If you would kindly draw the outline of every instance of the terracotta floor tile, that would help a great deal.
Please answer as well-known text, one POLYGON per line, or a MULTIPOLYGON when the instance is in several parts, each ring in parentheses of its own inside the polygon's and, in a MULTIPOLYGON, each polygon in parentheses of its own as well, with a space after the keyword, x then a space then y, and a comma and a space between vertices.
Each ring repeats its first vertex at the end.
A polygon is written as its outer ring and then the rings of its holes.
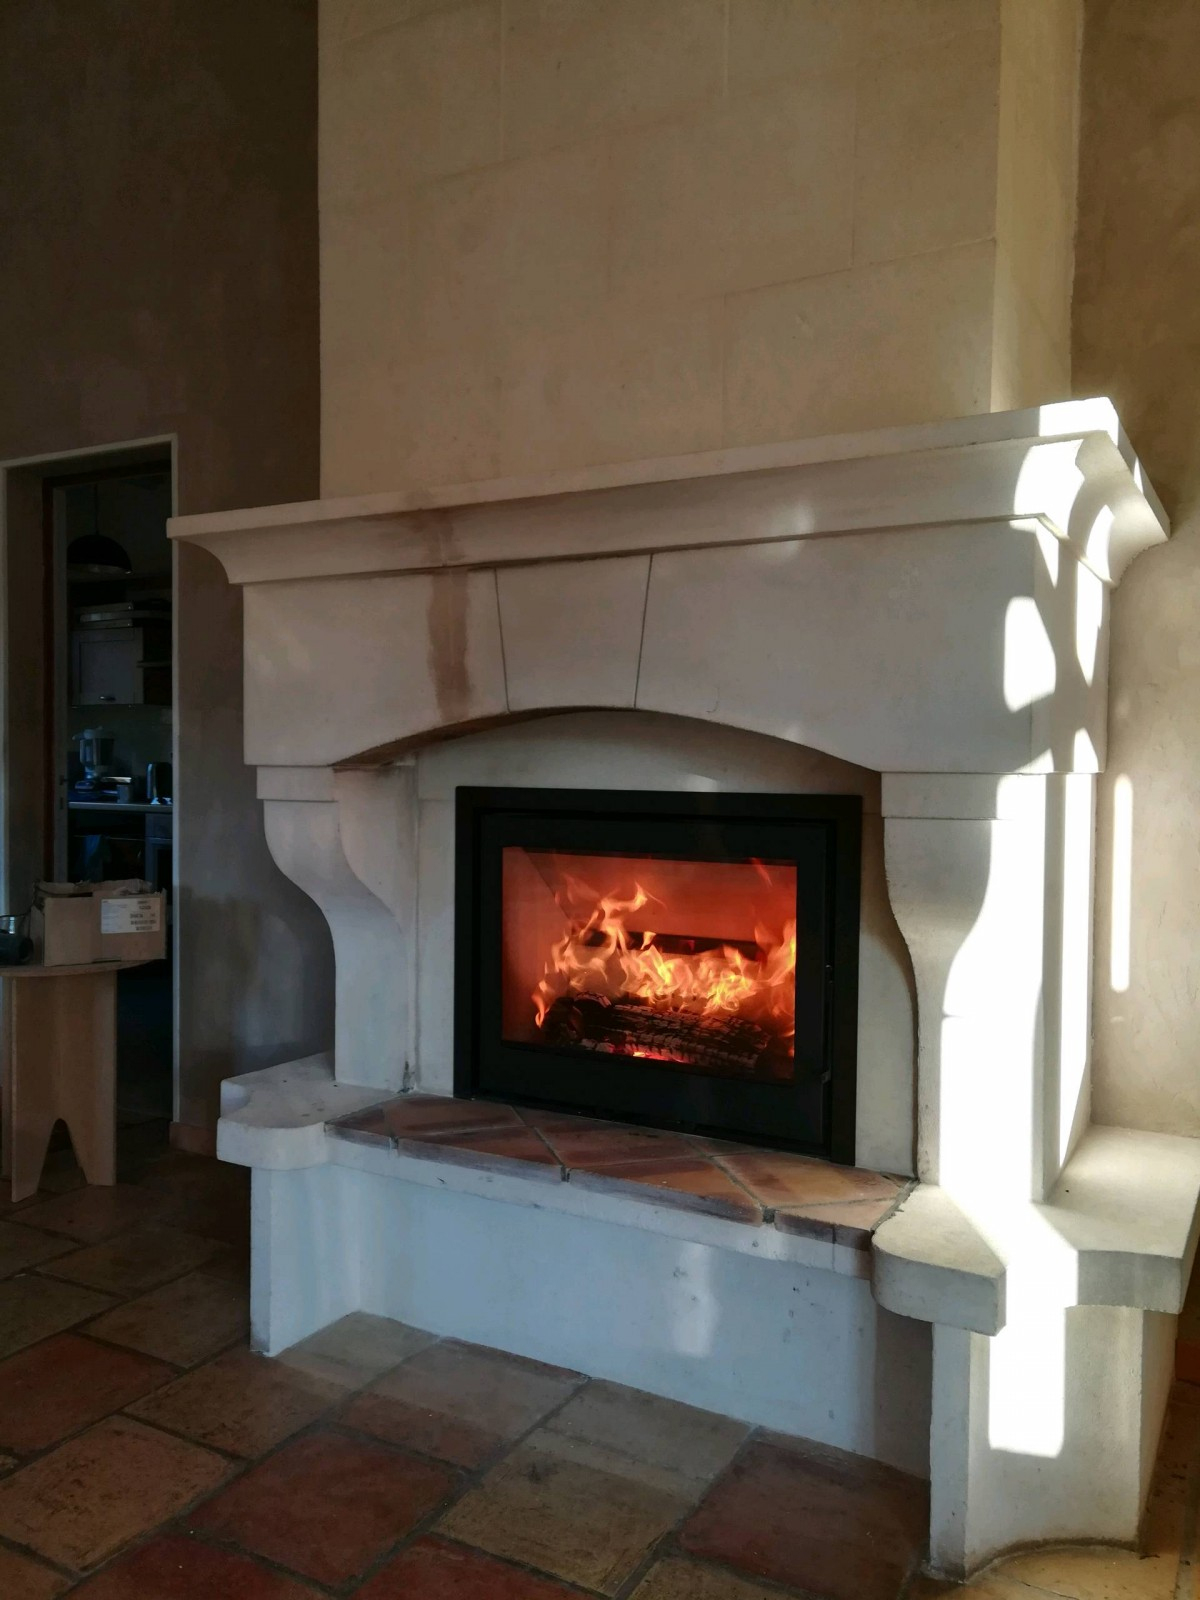
POLYGON ((927 1486, 898 1472, 833 1451, 787 1447, 776 1441, 759 1440, 752 1444, 714 1488, 681 1531, 680 1544, 687 1551, 756 1576, 821 1595, 828 1600, 892 1600, 924 1543, 927 1531, 927 1486))
POLYGON ((213 1256, 205 1262, 202 1270, 205 1276, 216 1278, 243 1289, 248 1293, 250 1281, 250 1256, 249 1239, 243 1245, 231 1246, 223 1241, 213 1256))
POLYGON ((1072 1600, 1174 1600, 1179 1562, 1178 1551, 1150 1556, 1099 1546, 1090 1548, 1042 1549, 1011 1558, 991 1569, 989 1577, 1032 1586, 1072 1600))
POLYGON ((31 1274, 0 1282, 0 1359, 29 1345, 96 1315, 113 1304, 112 1297, 75 1285, 31 1274))
MULTIPOLYGON (((915 1577, 905 1592, 904 1600, 1055 1600, 1044 1591, 1031 1589, 1025 1585, 987 1572, 962 1585, 954 1584, 922 1575, 915 1577)), ((1094 1600, 1104 1600, 1103 1596, 1097 1595, 1094 1600)))
POLYGON ((234 1350, 191 1372, 128 1409, 131 1414, 211 1446, 245 1457, 258 1456, 312 1421, 345 1393, 338 1385, 289 1368, 248 1350, 234 1350))
POLYGON ((249 1175, 248 1170, 206 1158, 176 1155, 172 1158, 152 1163, 142 1185, 156 1197, 156 1220, 204 1237, 241 1247, 248 1245, 250 1201, 249 1175))
POLYGON ((582 1456, 600 1449, 543 1432, 534 1440, 521 1444, 443 1517, 438 1529, 460 1540, 607 1595, 614 1595, 652 1546, 682 1515, 691 1501, 639 1478, 601 1469, 582 1456))
POLYGON ((770 1207, 795 1206, 877 1198, 894 1199, 900 1186, 896 1181, 879 1174, 793 1154, 759 1150, 718 1154, 719 1163, 764 1205, 770 1207))
POLYGON ((298 1580, 274 1572, 247 1556, 213 1547, 182 1535, 165 1535, 123 1557, 71 1593, 80 1600, 317 1600, 317 1592, 298 1580))
POLYGON ((355 1595, 355 1600, 574 1600, 579 1591, 566 1589, 552 1580, 530 1573, 479 1552, 432 1537, 423 1538, 388 1564, 355 1595))
POLYGON ((340 1425, 408 1449, 469 1469, 479 1468, 508 1443, 504 1436, 442 1412, 412 1405, 376 1392, 368 1391, 354 1396, 335 1419, 340 1425))
POLYGON ((133 1229, 112 1239, 77 1250, 48 1263, 45 1274, 118 1295, 137 1295, 199 1267, 220 1248, 213 1242, 175 1229, 156 1225, 133 1229))
POLYGON ((615 1162, 576 1162, 570 1169, 570 1181, 579 1187, 604 1192, 641 1193, 641 1197, 656 1203, 757 1225, 763 1221, 763 1208, 714 1162, 699 1154, 694 1153, 615 1162))
POLYGON ((61 1565, 83 1572, 116 1552, 126 1543, 183 1511, 193 1500, 217 1487, 230 1468, 215 1454, 122 1417, 112 1417, 0 1482, 0 1533, 61 1565))
POLYGON ((14 1221, 4 1220, 0 1222, 0 1278, 6 1277, 62 1254, 73 1247, 69 1241, 14 1221))
POLYGON ((727 1466, 749 1432, 747 1425, 719 1415, 599 1379, 591 1382, 550 1419, 545 1431, 597 1444, 646 1464, 678 1480, 679 1493, 697 1496, 704 1485, 727 1466))
POLYGON ((160 1198, 143 1188, 125 1183, 112 1186, 88 1186, 32 1205, 21 1212, 21 1223, 66 1235, 84 1243, 95 1243, 149 1220, 162 1204, 160 1198))
POLYGON ((457 1476, 446 1469, 377 1444, 363 1442, 322 1430, 297 1440, 255 1467, 194 1515, 194 1525, 314 1580, 334 1586, 346 1583, 374 1562, 436 1508, 457 1487, 457 1476))
POLYGON ((246 1168, 210 1158, 177 1151, 169 1151, 147 1165, 141 1180, 142 1186, 156 1194, 168 1196, 173 1204, 201 1205, 216 1202, 226 1203, 237 1200, 248 1209, 250 1200, 250 1173, 246 1168))
POLYGON ((107 1347, 74 1333, 64 1333, 40 1343, 0 1363, 0 1447, 23 1454, 40 1451, 162 1385, 174 1376, 173 1369, 143 1355, 107 1347))
POLYGON ((249 1334, 248 1285, 232 1282, 203 1271, 190 1273, 111 1310, 87 1326, 88 1333, 186 1368, 210 1358, 249 1334))
POLYGON ((0 1547, 0 1594, 7 1600, 54 1600, 66 1590, 69 1580, 32 1559, 0 1547))
POLYGON ((349 1389, 357 1389, 423 1349, 437 1342, 437 1336, 388 1318, 357 1312, 349 1315, 284 1351, 277 1359, 284 1365, 349 1389))
POLYGON ((773 1586, 769 1589, 754 1580, 748 1580, 724 1570, 705 1566, 686 1559, 670 1558, 655 1565, 633 1593, 630 1600, 782 1600, 781 1591, 773 1586))
POLYGON ((86 1180, 71 1146, 50 1151, 44 1164, 39 1188, 47 1194, 61 1194, 86 1186, 86 1180))
MULTIPOLYGON (((495 1439, 516 1438, 571 1394, 580 1381, 579 1377, 549 1373, 494 1351, 484 1351, 449 1340, 419 1353, 373 1384, 369 1393, 385 1396, 430 1417, 430 1427, 437 1428, 439 1418, 466 1425, 495 1439)), ((415 1448, 428 1448, 412 1438, 415 1448)))

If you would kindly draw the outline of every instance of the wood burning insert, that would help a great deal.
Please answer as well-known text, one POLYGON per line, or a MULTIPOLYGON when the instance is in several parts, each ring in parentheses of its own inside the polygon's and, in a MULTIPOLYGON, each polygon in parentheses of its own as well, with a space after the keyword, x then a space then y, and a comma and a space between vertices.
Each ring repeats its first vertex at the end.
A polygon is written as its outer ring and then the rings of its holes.
POLYGON ((862 803, 856 796, 729 795, 502 788, 457 790, 455 1092, 794 1148, 853 1164, 862 803))

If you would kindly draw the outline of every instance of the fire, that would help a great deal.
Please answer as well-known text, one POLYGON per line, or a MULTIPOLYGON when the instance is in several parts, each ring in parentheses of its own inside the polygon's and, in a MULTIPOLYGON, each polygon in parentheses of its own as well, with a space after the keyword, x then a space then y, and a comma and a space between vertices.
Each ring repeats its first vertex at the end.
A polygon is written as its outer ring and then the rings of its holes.
MULTIPOLYGON (((796 922, 791 918, 775 933, 760 925, 755 928, 755 950, 742 940, 738 944, 690 939, 637 928, 630 921, 653 901, 639 882, 629 892, 598 894, 579 879, 565 874, 555 900, 572 923, 567 932, 551 948, 542 977, 532 995, 538 1028, 542 1026, 553 1002, 561 996, 586 994, 645 1001, 662 1013, 685 1013, 710 1019, 747 1018, 766 1028, 790 1056, 794 1047, 794 978, 796 962, 796 922)), ((754 863, 768 884, 771 878, 761 863, 754 863)))

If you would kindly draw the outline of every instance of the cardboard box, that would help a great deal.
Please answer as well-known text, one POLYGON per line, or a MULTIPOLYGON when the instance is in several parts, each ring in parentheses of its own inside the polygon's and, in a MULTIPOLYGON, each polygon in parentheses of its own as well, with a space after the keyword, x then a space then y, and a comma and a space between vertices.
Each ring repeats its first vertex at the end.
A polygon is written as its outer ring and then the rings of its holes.
POLYGON ((139 880, 112 880, 98 883, 64 884, 45 882, 37 884, 29 929, 35 948, 35 960, 46 966, 83 965, 107 961, 152 961, 165 957, 167 920, 165 892, 154 893, 150 885, 139 880))

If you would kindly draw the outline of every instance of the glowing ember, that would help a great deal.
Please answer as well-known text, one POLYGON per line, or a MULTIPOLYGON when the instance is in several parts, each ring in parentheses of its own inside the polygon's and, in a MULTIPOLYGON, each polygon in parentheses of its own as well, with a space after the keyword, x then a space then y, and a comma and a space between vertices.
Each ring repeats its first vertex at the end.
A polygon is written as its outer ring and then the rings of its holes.
MULTIPOLYGON (((553 1004, 564 996, 587 996, 648 1006, 648 1024, 655 1016, 755 1023, 769 1035, 774 1049, 791 1057, 794 1052, 794 978, 796 962, 796 922, 788 919, 779 930, 756 925, 754 942, 700 939, 657 932, 633 925, 631 919, 648 907, 661 906, 638 882, 630 890, 598 893, 580 879, 564 872, 554 898, 570 923, 567 933, 551 947, 543 975, 532 994, 538 1028, 543 1026, 553 1004)), ((639 1048, 631 1045, 616 1052, 662 1060, 681 1060, 667 1046, 639 1048)), ((755 862, 756 871, 769 887, 772 882, 768 868, 755 862)))

